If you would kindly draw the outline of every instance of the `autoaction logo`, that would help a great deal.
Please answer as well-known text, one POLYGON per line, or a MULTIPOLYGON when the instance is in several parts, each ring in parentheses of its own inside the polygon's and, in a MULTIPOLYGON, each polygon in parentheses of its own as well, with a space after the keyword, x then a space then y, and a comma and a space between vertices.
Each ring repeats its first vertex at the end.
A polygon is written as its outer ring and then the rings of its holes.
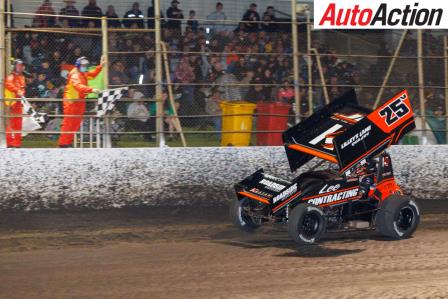
POLYGON ((332 0, 314 0, 314 29, 423 29, 427 28, 434 29, 448 29, 448 1, 425 0, 424 2, 391 0, 381 1, 341 0, 336 1, 332 0))

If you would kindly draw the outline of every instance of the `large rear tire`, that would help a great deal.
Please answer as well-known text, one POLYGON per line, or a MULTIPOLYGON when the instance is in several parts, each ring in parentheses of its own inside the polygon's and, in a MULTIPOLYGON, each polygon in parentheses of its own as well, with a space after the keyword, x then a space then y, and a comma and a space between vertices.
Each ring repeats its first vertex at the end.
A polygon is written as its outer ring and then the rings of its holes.
POLYGON ((296 242, 301 245, 308 245, 316 243, 321 237, 325 230, 326 226, 326 220, 325 215, 322 209, 314 205, 304 203, 297 206, 293 208, 289 216, 288 223, 288 232, 291 238, 296 242))
POLYGON ((410 237, 414 233, 418 226, 420 219, 420 210, 415 201, 400 195, 392 195, 385 200, 377 214, 376 221, 377 230, 384 236, 394 239, 402 239, 410 237))
POLYGON ((231 201, 230 208, 230 217, 233 224, 242 230, 246 232, 253 232, 261 226, 262 220, 261 218, 257 218, 249 216, 245 212, 245 208, 250 208, 252 200, 248 198, 243 198, 241 201, 235 198, 231 201))

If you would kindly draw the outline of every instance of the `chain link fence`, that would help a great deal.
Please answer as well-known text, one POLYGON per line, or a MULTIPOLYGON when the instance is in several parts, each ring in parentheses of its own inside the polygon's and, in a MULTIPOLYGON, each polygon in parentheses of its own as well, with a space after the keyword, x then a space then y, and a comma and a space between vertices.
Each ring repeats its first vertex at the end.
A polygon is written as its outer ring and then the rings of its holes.
MULTIPOLYGON (((14 17, 40 20, 31 22, 35 27, 14 27, 11 21, 7 27, 7 45, 11 57, 24 59, 30 75, 27 79, 26 96, 38 111, 48 113, 50 120, 41 131, 32 131, 24 140, 27 147, 55 147, 63 114, 61 102, 67 74, 78 57, 87 56, 92 65, 97 65, 104 53, 108 58, 108 77, 92 84, 108 84, 109 88, 126 86, 130 89, 109 117, 111 124, 106 133, 112 140, 112 147, 156 146, 156 133, 163 133, 165 142, 170 146, 182 146, 182 133, 188 146, 215 146, 232 144, 222 140, 231 133, 248 133, 247 144, 260 145, 259 138, 267 133, 279 133, 349 89, 356 88, 361 105, 372 108, 404 88, 408 88, 415 113, 425 116, 417 127, 418 143, 446 143, 446 49, 444 31, 424 31, 423 36, 423 84, 419 84, 417 68, 417 31, 314 31, 303 15, 296 21, 299 68, 294 70, 294 39, 290 17, 276 19, 275 12, 269 9, 253 19, 250 8, 243 19, 196 18, 195 11, 182 12, 182 16, 166 13, 162 23, 162 82, 156 81, 156 41, 153 18, 136 16, 125 18, 108 18, 107 28, 101 28, 100 18, 91 18, 25 14, 15 13, 14 17), (229 126, 229 118, 223 108, 223 103, 241 104, 251 103, 255 109, 230 112, 237 117, 252 117, 253 121, 242 127, 229 126), (163 119, 162 131, 156 131, 157 101, 162 102, 163 110, 158 113, 163 119), (260 125, 267 117, 274 118, 274 122, 284 123, 284 128, 260 125), (265 104, 284 104, 280 110, 266 110, 265 104), (162 97, 157 100, 155 87, 159 83, 163 88, 162 97), (107 33, 107 52, 101 44, 106 29, 107 33), (423 104, 419 94, 419 85, 425 92, 423 104), (295 83, 294 74, 300 79, 295 83)), ((77 146, 93 147, 104 133, 104 129, 95 117, 96 106, 93 98, 88 103, 82 128, 77 137, 77 146)))

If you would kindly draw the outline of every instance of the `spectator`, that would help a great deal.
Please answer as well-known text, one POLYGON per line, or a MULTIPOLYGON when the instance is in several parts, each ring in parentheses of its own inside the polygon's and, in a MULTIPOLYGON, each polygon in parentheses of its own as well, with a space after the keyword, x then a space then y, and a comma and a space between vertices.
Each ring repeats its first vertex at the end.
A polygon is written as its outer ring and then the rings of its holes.
POLYGON ((184 56, 186 57, 183 57, 178 67, 175 71, 175 77, 177 82, 184 83, 189 83, 193 81, 194 79, 194 74, 193 69, 190 64, 189 61, 188 57, 184 56))
POLYGON ((68 64, 70 64, 74 65, 76 60, 84 55, 81 54, 83 54, 81 49, 79 46, 75 46, 71 52, 66 56, 66 60, 68 64))
POLYGON ((266 93, 263 90, 263 83, 261 79, 260 78, 256 78, 252 83, 257 85, 252 85, 247 93, 246 98, 247 101, 255 103, 260 102, 264 102, 270 100, 266 97, 266 93))
POLYGON ((277 93, 277 101, 287 103, 292 103, 294 99, 294 89, 291 85, 288 80, 284 80, 283 85, 284 86, 280 87, 277 93))
MULTIPOLYGON (((150 112, 148 108, 142 100, 144 94, 132 88, 129 91, 129 98, 137 101, 131 103, 128 107, 126 113, 127 117, 129 118, 126 123, 125 128, 126 131, 141 131, 146 132, 151 131, 154 129, 150 122, 150 112)), ((143 135, 144 140, 149 141, 153 141, 153 136, 148 133, 143 135)))
POLYGON ((38 74, 35 84, 37 88, 38 93, 38 97, 43 98, 48 98, 49 94, 48 82, 49 83, 47 76, 47 73, 43 70, 41 69, 38 74))
POLYGON ((182 98, 181 104, 187 107, 192 107, 194 104, 194 86, 190 84, 195 81, 194 71, 191 65, 188 57, 184 56, 175 71, 175 76, 176 82, 181 83, 183 87, 182 98))
MULTIPOLYGON (((176 118, 174 115, 174 110, 171 104, 167 99, 168 99, 168 94, 165 90, 162 95, 164 114, 164 121, 168 127, 168 134, 169 132, 168 139, 170 141, 174 140, 173 139, 178 137, 178 134, 172 134, 179 131, 176 128, 175 122, 176 118)), ((176 110, 179 108, 179 104, 176 102, 174 103, 176 110)))
POLYGON ((125 71, 125 67, 122 61, 117 60, 112 63, 112 64, 110 72, 111 82, 114 77, 115 82, 120 82, 116 85, 128 84, 129 82, 129 77, 126 75, 125 71), (118 81, 117 79, 118 77, 118 81))
MULTIPOLYGON (((66 4, 66 6, 61 9, 59 13, 60 15, 75 16, 79 16, 79 12, 73 4, 77 2, 74 0, 63 0, 66 4)), ((59 22, 62 23, 66 21, 68 22, 68 27, 78 27, 80 24, 80 19, 78 18, 69 18, 59 17, 59 22)))
POLYGON ((196 33, 197 32, 199 27, 199 23, 196 19, 196 14, 194 10, 190 10, 189 13, 189 18, 187 22, 187 28, 189 28, 192 32, 196 33))
POLYGON ((113 5, 109 5, 108 7, 105 15, 108 19, 108 27, 111 28, 121 28, 121 22, 116 13, 113 5))
POLYGON ((222 111, 220 105, 223 101, 222 96, 221 98, 221 93, 218 88, 214 87, 215 88, 212 88, 210 97, 206 99, 206 113, 213 116, 210 118, 215 130, 216 132, 217 130, 218 139, 220 139, 222 124, 222 116, 221 118, 222 111))
POLYGON ((225 100, 230 101, 240 101, 243 99, 242 94, 241 87, 237 84, 239 84, 239 82, 233 73, 225 72, 220 76, 218 77, 215 83, 219 86, 222 86, 222 90, 223 94, 225 100))
POLYGON ((41 65, 39 69, 39 73, 42 73, 46 75, 46 79, 49 81, 53 80, 55 77, 53 72, 51 68, 50 70, 50 64, 49 60, 45 59, 43 61, 42 59, 41 65))
POLYGON ((134 2, 132 6, 132 9, 127 12, 124 16, 123 25, 127 28, 135 27, 138 28, 144 28, 144 22, 143 20, 144 16, 142 12, 139 8, 139 4, 138 2, 134 2))
POLYGON ((255 74, 253 70, 249 69, 245 72, 244 76, 240 82, 242 84, 241 89, 241 93, 243 97, 244 100, 247 100, 247 95, 250 88, 250 84, 251 84, 255 76, 255 74))
MULTIPOLYGON (((82 16, 87 17, 92 17, 99 18, 94 20, 93 20, 95 24, 95 27, 101 27, 101 21, 100 19, 103 15, 101 8, 99 8, 96 4, 96 0, 89 0, 89 4, 83 8, 82 12, 82 16)), ((89 19, 84 19, 83 22, 84 27, 87 27, 89 19)))
POLYGON ((38 14, 45 14, 45 16, 44 15, 37 15, 33 18, 32 25, 34 27, 43 27, 45 28, 50 27, 54 27, 55 25, 56 17, 50 16, 46 16, 47 15, 55 15, 55 13, 52 7, 52 4, 50 0, 44 0, 41 6, 37 9, 35 13, 38 14))
MULTIPOLYGON (((149 7, 147 11, 147 18, 148 16, 147 25, 148 29, 154 29, 155 27, 155 19, 154 4, 154 0, 152 0, 152 6, 149 7)), ((165 22, 163 12, 161 11, 160 10, 161 27, 163 27, 165 26, 165 22)))
POLYGON ((223 11, 223 5, 220 1, 216 3, 216 11, 207 16, 207 20, 210 20, 215 21, 210 23, 208 27, 212 30, 212 33, 218 33, 218 32, 226 30, 227 26, 226 26, 225 22, 220 23, 219 21, 223 21, 227 20, 227 17, 223 11))
POLYGON ((274 12, 274 7, 269 5, 263 15, 263 18, 262 29, 267 32, 273 32, 277 31, 277 29, 276 18, 274 12))
POLYGON ((242 19, 243 23, 243 28, 245 32, 256 32, 260 29, 259 28, 260 17, 257 11, 257 5, 254 3, 252 3, 249 8, 244 15, 242 19))
POLYGON ((51 69, 53 73, 53 77, 55 77, 55 78, 60 76, 60 66, 65 63, 64 62, 62 58, 61 51, 59 50, 55 50, 51 55, 51 56, 49 59, 50 69, 51 69))
POLYGON ((184 17, 181 9, 178 8, 179 1, 177 0, 172 0, 171 3, 171 7, 168 8, 166 13, 168 19, 167 24, 167 28, 172 29, 178 32, 177 34, 181 35, 181 21, 184 17))

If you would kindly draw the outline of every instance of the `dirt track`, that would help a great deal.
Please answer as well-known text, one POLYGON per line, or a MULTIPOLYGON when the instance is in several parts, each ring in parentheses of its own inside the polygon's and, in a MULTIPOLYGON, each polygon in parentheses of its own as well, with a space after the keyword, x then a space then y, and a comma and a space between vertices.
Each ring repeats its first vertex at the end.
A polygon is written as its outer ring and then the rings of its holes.
POLYGON ((218 298, 448 298, 448 200, 422 204, 424 215, 421 225, 414 238, 397 242, 383 239, 374 232, 365 233, 330 235, 319 245, 300 249, 288 238, 284 227, 267 227, 252 235, 241 233, 228 224, 226 210, 212 209, 195 211, 152 209, 91 212, 14 214, 0 214, 0 298, 218 298))

